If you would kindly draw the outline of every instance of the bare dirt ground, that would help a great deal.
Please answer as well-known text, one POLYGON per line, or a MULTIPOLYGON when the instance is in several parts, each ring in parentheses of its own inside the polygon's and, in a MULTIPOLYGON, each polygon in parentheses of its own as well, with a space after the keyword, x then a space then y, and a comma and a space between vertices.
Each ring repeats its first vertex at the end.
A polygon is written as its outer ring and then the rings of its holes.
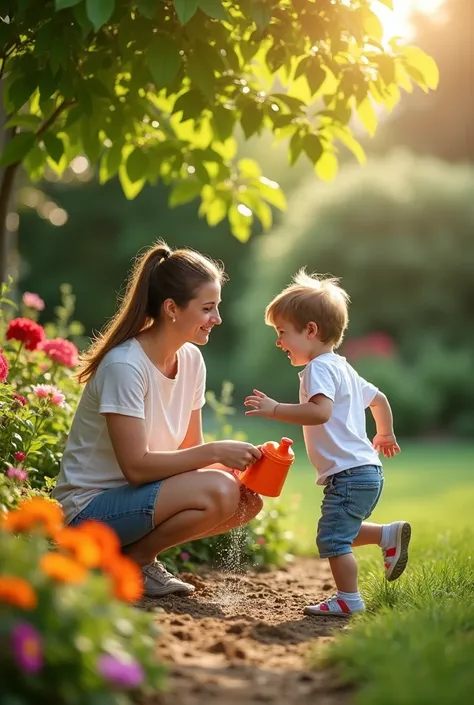
POLYGON ((198 575, 186 574, 185 579, 196 584, 196 594, 190 598, 170 596, 159 600, 142 599, 141 606, 146 609, 160 607, 165 611, 156 614, 162 633, 157 646, 159 658, 169 667, 168 691, 146 699, 146 705, 260 705, 265 702, 274 705, 348 705, 351 700, 350 690, 342 686, 333 672, 311 670, 308 657, 315 644, 330 640, 335 631, 348 627, 345 618, 306 617, 302 614, 304 606, 329 596, 334 589, 327 564, 316 559, 298 559, 284 568, 265 573, 232 574, 212 571, 198 575))

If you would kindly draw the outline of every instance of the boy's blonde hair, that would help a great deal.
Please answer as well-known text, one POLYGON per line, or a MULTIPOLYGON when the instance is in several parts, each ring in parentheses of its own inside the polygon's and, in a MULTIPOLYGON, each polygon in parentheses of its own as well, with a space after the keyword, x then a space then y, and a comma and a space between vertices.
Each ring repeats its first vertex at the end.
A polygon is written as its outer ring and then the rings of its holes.
POLYGON ((265 310, 265 323, 274 327, 276 318, 281 318, 293 324, 299 332, 303 331, 309 322, 315 322, 318 327, 318 334, 321 342, 333 344, 336 349, 341 343, 348 324, 348 305, 350 300, 349 296, 339 285, 339 279, 314 274, 309 276, 303 267, 293 278, 291 284, 272 300, 265 310))

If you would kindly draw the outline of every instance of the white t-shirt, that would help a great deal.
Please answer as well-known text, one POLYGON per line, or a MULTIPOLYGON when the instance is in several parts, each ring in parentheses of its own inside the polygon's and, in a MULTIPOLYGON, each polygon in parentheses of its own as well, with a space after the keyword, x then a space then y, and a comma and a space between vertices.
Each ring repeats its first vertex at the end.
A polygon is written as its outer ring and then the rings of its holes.
POLYGON ((108 352, 85 387, 74 418, 66 446, 57 483, 52 495, 62 504, 67 524, 98 494, 105 490, 127 484, 114 453, 103 414, 113 413, 145 419, 149 451, 173 451, 179 448, 187 432, 192 411, 201 408, 205 402, 206 369, 201 353, 197 347, 191 344, 184 344, 178 351, 178 372, 174 380, 164 376, 151 362, 136 339, 132 338, 108 352))
POLYGON ((309 459, 318 472, 317 484, 324 484, 329 476, 348 469, 365 465, 381 465, 378 454, 373 448, 367 436, 365 410, 370 404, 378 392, 377 388, 362 378, 342 356, 334 353, 325 353, 312 360, 299 375, 300 379, 300 403, 307 403, 315 394, 323 394, 334 403, 331 419, 325 424, 302 427, 309 459))

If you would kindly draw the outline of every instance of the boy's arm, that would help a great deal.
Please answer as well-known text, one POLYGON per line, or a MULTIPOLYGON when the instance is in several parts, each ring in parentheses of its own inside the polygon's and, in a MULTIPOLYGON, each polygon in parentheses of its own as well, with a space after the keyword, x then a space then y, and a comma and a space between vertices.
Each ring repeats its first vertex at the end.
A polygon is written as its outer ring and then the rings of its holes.
POLYGON ((331 417, 333 406, 333 402, 328 398, 322 394, 318 394, 312 397, 307 403, 297 404, 286 404, 277 402, 258 390, 254 389, 254 395, 247 397, 244 403, 247 406, 252 407, 252 411, 247 411, 245 415, 254 415, 261 416, 299 425, 305 426, 325 424, 331 417))
POLYGON ((377 452, 381 452, 388 459, 401 451, 395 436, 393 426, 393 417, 391 408, 387 398, 382 392, 378 391, 369 406, 376 425, 376 435, 373 440, 373 446, 377 452))

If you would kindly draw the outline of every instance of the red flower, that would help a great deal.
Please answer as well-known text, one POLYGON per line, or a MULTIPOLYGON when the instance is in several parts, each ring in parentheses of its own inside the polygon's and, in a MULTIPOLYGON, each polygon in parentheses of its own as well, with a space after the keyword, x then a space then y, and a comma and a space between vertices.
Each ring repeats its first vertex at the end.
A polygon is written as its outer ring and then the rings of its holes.
POLYGON ((8 375, 9 367, 7 358, 4 356, 2 352, 0 352, 0 382, 4 382, 6 379, 8 375))
POLYGON ((355 360, 359 358, 368 356, 379 357, 392 357, 397 353, 394 341, 387 334, 383 333, 375 332, 362 337, 351 339, 344 343, 344 354, 350 359, 355 360))
POLYGON ((12 397, 14 401, 15 401, 22 405, 20 406, 25 406, 27 403, 27 399, 23 396, 20 395, 16 393, 13 393, 12 397))
POLYGON ((14 454, 14 457, 16 461, 21 463, 22 462, 26 459, 26 455, 24 452, 20 451, 16 451, 14 454))
POLYGON ((25 318, 17 318, 10 321, 7 330, 6 338, 17 340, 25 344, 25 348, 28 350, 36 350, 40 344, 45 338, 45 333, 43 327, 31 319, 25 318))
POLYGON ((73 367, 77 365, 78 361, 78 349, 71 341, 61 338, 57 338, 55 339, 47 340, 42 343, 41 348, 50 359, 67 367, 73 367))

